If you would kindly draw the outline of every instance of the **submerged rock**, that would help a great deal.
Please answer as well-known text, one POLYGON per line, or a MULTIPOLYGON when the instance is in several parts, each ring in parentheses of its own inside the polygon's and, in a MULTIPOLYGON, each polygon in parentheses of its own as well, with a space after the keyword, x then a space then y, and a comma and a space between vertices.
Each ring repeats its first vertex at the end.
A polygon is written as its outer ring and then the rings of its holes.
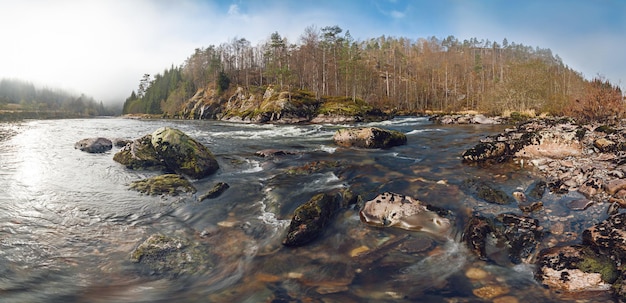
POLYGON ((179 175, 173 174, 165 174, 142 180, 132 182, 130 186, 131 188, 143 193, 151 195, 158 195, 162 194, 177 195, 181 193, 192 193, 197 190, 192 186, 190 182, 179 175))
POLYGON ((79 141, 75 144, 75 148, 85 152, 92 153, 103 153, 107 151, 112 149, 112 141, 106 138, 99 137, 97 138, 91 138, 83 139, 79 141))
POLYGON ((499 250, 505 250, 509 261, 515 264, 524 263, 530 263, 534 253, 543 238, 543 230, 538 224, 538 220, 528 217, 511 214, 502 214, 493 219, 489 219, 485 217, 475 216, 471 218, 465 228, 462 238, 466 245, 475 255, 484 260, 490 260, 490 252, 495 252, 499 250))
POLYGON ((204 178, 218 170, 219 166, 212 153, 204 145, 177 129, 166 127, 158 129, 152 133, 151 142, 157 154, 169 169, 196 179, 204 178))
POLYGON ((497 188, 492 184, 488 182, 475 179, 471 178, 464 181, 463 183, 463 187, 478 198, 490 203, 504 205, 512 203, 514 199, 503 191, 497 188))
POLYGON ((205 194, 199 197, 198 200, 202 201, 206 199, 213 199, 218 197, 225 191, 230 187, 227 183, 221 182, 219 182, 210 190, 205 194))
POLYGON ((146 266, 148 275, 155 274, 176 277, 185 274, 192 274, 196 272, 202 272, 212 267, 214 263, 207 247, 203 247, 197 243, 192 243, 184 239, 175 238, 159 234, 152 235, 131 252, 130 259, 132 262, 141 264, 146 266))
POLYGON ((387 130, 375 127, 366 127, 362 128, 352 128, 340 129, 334 134, 333 139, 337 145, 345 147, 376 148, 388 148, 406 144, 407 140, 406 135, 401 132, 392 130, 387 130))
POLYGON ((367 201, 359 214, 362 222, 376 226, 393 226, 408 230, 418 231, 422 231, 438 235, 446 234, 451 226, 450 220, 441 216, 435 212, 428 209, 426 205, 411 197, 393 193, 386 192, 377 196, 373 200, 367 201))

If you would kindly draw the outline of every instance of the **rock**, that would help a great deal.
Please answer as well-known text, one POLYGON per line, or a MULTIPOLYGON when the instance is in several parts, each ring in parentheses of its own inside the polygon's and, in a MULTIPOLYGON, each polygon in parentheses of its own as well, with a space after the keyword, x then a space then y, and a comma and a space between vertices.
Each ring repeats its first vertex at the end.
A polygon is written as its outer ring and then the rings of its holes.
POLYGON ((255 156, 263 157, 265 158, 269 158, 278 156, 291 155, 295 155, 296 153, 294 152, 281 150, 271 149, 264 149, 266 150, 262 150, 255 152, 255 156))
POLYGON ((191 274, 195 272, 202 272, 212 267, 214 263, 213 258, 208 254, 209 249, 198 244, 189 242, 183 239, 179 239, 159 234, 152 235, 131 252, 130 259, 132 262, 141 264, 147 267, 146 274, 151 275, 155 274, 160 275, 170 276, 174 278, 184 274, 191 274))
POLYGON ((487 202, 497 204, 504 205, 512 203, 514 199, 503 191, 494 187, 494 185, 487 182, 471 178, 467 179, 463 182, 463 187, 477 197, 487 202))
POLYGON ((174 174, 165 174, 139 181, 135 181, 131 183, 130 187, 140 192, 151 195, 160 195, 162 194, 177 195, 181 193, 192 193, 196 191, 189 181, 178 175, 174 174))
POLYGON ((614 141, 609 140, 605 138, 599 138, 594 141, 593 145, 597 148, 602 152, 610 152, 614 150, 615 150, 616 144, 614 141))
POLYGON ((618 276, 616 268, 612 261, 606 257, 598 254, 588 247, 580 245, 574 245, 572 246, 561 246, 548 248, 541 251, 538 257, 537 266, 536 279, 544 285, 552 289, 557 290, 573 292, 584 291, 608 291, 611 287, 611 283, 615 282, 618 276))
POLYGON ((613 256, 619 260, 626 260, 626 213, 622 213, 611 216, 605 220, 587 229, 583 233, 583 243, 592 246, 609 255, 613 256))
POLYGON ((89 153, 103 153, 112 149, 112 141, 105 138, 99 137, 97 138, 91 138, 83 139, 79 141, 75 144, 75 148, 89 153))
POLYGON ((543 233, 542 229, 539 225, 538 220, 529 217, 516 215, 517 214, 502 214, 497 216, 497 221, 501 223, 501 227, 496 225, 497 236, 502 242, 507 244, 508 248, 509 260, 515 264, 524 263, 529 263, 533 253, 540 243, 543 237, 543 233))
POLYGON ((210 190, 205 194, 199 197, 197 200, 202 201, 206 199, 213 199, 218 197, 225 191, 230 187, 227 183, 219 182, 210 190))
POLYGON ((494 231, 492 224, 487 218, 478 216, 473 216, 466 225, 463 234, 462 239, 471 252, 478 257, 483 260, 487 260, 488 258, 486 249, 487 245, 487 239, 488 235, 494 231))
POLYGON ((151 142, 158 156, 165 164, 171 170, 194 179, 200 179, 212 174, 220 168, 212 153, 204 145, 177 129, 166 127, 158 129, 152 133, 151 142))
POLYGON ((393 226, 408 230, 422 231, 438 235, 446 234, 451 226, 450 220, 441 216, 435 212, 430 210, 423 204, 419 201, 408 196, 387 192, 377 196, 373 200, 367 201, 359 214, 362 222, 376 226, 393 226))
POLYGON ((283 245, 291 247, 301 246, 309 243, 319 237, 341 206, 341 201, 328 194, 322 193, 314 196, 307 202, 298 207, 294 212, 286 237, 283 241, 283 245))
POLYGON ((509 288, 503 285, 488 285, 473 290, 473 294, 479 298, 489 300, 509 293, 509 288))
POLYGON ((120 138, 114 138, 112 141, 114 146, 121 148, 126 146, 127 145, 132 143, 134 141, 132 140, 120 138))
POLYGON ((606 191, 611 195, 613 195, 622 190, 626 189, 626 180, 624 179, 615 179, 606 183, 605 186, 606 191))
POLYGON ((537 220, 532 218, 513 214, 501 214, 494 220, 479 216, 472 217, 467 224, 463 233, 462 239, 471 252, 483 260, 489 260, 489 251, 494 251, 498 249, 492 241, 493 237, 498 246, 503 247, 507 250, 507 254, 509 261, 515 264, 523 263, 529 263, 537 246, 539 245, 543 235, 542 229, 538 224, 537 220))
POLYGON ((131 143, 126 145, 114 155, 113 159, 117 162, 131 169, 142 169, 165 170, 165 166, 160 159, 151 143, 152 139, 152 135, 147 135, 135 140, 131 143))
POLYGON ((333 139, 337 145, 345 147, 376 148, 388 148, 406 144, 407 140, 406 135, 398 131, 381 129, 376 127, 365 127, 363 128, 352 128, 340 129, 334 134, 333 139))

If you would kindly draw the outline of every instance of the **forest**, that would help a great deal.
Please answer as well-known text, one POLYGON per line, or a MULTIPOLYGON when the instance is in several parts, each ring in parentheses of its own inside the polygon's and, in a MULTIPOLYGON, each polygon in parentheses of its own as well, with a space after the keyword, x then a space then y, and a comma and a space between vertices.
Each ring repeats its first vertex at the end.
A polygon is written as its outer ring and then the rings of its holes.
POLYGON ((145 74, 140 81, 137 91, 133 91, 124 104, 123 113, 144 113, 174 116, 189 98, 202 88, 215 88, 226 98, 238 87, 249 89, 266 87, 271 84, 283 91, 305 90, 320 98, 324 96, 342 96, 353 100, 360 99, 372 106, 390 112, 417 114, 431 111, 440 112, 476 111, 494 115, 515 112, 573 116, 585 119, 608 119, 623 116, 624 97, 619 87, 600 76, 588 80, 580 73, 571 68, 549 49, 528 46, 504 40, 500 42, 474 39, 460 41, 451 35, 443 39, 433 37, 413 39, 382 36, 361 41, 354 39, 350 33, 335 25, 319 28, 312 26, 307 27, 297 41, 292 42, 274 31, 266 41, 254 45, 244 38, 235 38, 218 46, 213 45, 196 49, 180 66, 173 66, 156 75, 145 74))
POLYGON ((59 89, 45 88, 37 88, 33 83, 15 79, 0 79, 0 116, 12 116, 16 118, 56 117, 83 117, 109 115, 119 114, 119 110, 107 107, 101 102, 97 102, 91 97, 82 94, 79 96, 59 89))

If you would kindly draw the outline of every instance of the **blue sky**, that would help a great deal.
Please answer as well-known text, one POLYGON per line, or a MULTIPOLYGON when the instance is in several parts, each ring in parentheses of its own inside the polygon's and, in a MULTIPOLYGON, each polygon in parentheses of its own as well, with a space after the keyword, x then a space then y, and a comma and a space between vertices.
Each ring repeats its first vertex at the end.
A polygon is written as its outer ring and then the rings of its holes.
POLYGON ((338 25, 359 40, 385 35, 413 39, 432 36, 443 38, 452 35, 461 40, 475 38, 501 42, 505 37, 510 42, 550 49, 561 57, 565 63, 589 78, 601 75, 626 89, 626 0, 367 0, 354 1, 344 0, 170 0, 22 0, 0 0, 0 36, 3 41, 0 50, 0 78, 16 78, 87 94, 104 101, 122 101, 136 88, 143 73, 155 74, 172 65, 179 65, 198 47, 221 44, 236 38, 245 38, 255 45, 268 39, 271 33, 278 32, 295 44, 306 27, 314 25, 319 28, 330 25, 338 25))

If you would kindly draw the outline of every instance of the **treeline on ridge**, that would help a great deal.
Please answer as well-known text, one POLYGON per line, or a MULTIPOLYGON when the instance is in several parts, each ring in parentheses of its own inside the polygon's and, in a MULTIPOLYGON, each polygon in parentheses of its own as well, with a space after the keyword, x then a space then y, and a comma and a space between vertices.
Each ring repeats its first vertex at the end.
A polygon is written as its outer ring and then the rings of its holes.
POLYGON ((67 117, 86 117, 91 116, 114 115, 119 113, 92 98, 83 94, 79 96, 59 89, 45 88, 37 88, 33 83, 15 79, 0 79, 0 115, 15 118, 27 118, 50 117, 60 118, 67 117))
POLYGON ((226 98, 238 87, 249 89, 272 85, 283 91, 309 91, 317 98, 324 96, 342 96, 354 100, 359 99, 376 108, 391 112, 420 113, 427 111, 453 112, 472 110, 493 114, 501 114, 507 111, 547 113, 555 115, 567 115, 588 119, 603 119, 622 116, 624 99, 620 88, 599 76, 588 81, 579 73, 562 62, 561 58, 550 50, 513 43, 473 39, 461 41, 452 36, 442 39, 432 37, 415 40, 385 36, 359 41, 336 25, 319 29, 310 25, 294 44, 275 31, 267 41, 254 45, 244 38, 235 38, 218 46, 199 48, 180 66, 173 66, 154 76, 147 74, 141 79, 137 92, 133 91, 124 104, 123 113, 162 114, 173 117, 177 115, 187 100, 200 89, 207 88, 217 89, 226 98))

